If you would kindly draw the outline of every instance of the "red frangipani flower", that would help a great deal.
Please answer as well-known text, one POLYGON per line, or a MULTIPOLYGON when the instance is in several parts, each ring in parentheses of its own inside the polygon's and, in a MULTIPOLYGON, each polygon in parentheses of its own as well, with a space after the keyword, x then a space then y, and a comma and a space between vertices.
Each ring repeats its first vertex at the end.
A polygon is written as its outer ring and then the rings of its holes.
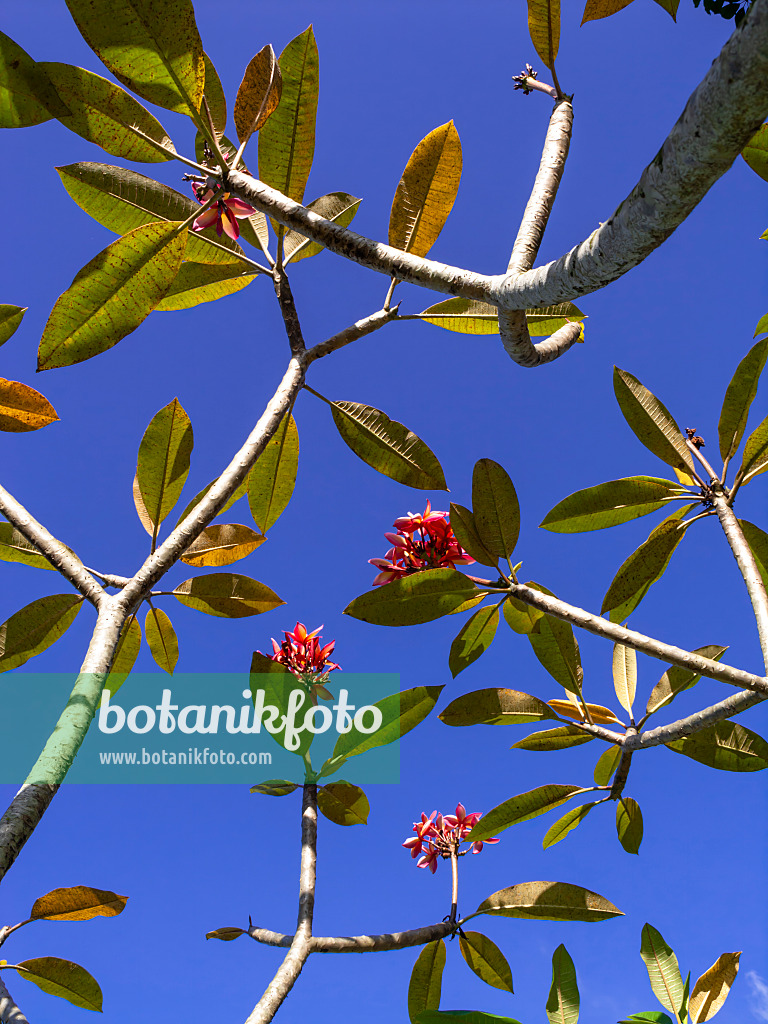
MULTIPOLYGON (((192 230, 198 232, 215 225, 217 234, 220 238, 223 232, 233 240, 237 240, 240 235, 237 219, 244 219, 256 212, 254 208, 240 199, 224 192, 216 202, 193 222, 192 230)), ((215 193, 214 189, 198 183, 193 183, 192 188, 198 203, 204 204, 214 197, 215 193)))
MULTIPOLYGON (((410 851, 412 859, 418 858, 417 867, 428 868, 434 874, 437 868, 438 858, 447 859, 453 855, 462 856, 470 850, 459 850, 462 843, 482 816, 481 812, 467 813, 465 807, 459 802, 454 815, 444 815, 435 811, 429 816, 422 812, 421 822, 414 822, 413 831, 417 834, 401 844, 410 851)), ((475 854, 480 852, 485 844, 496 844, 501 840, 497 837, 471 843, 471 853, 475 854)))
POLYGON ((297 622, 294 631, 284 631, 285 640, 280 644, 272 637, 273 654, 265 656, 283 665, 302 682, 309 685, 312 700, 316 705, 316 693, 325 699, 333 699, 332 695, 325 689, 324 685, 331 671, 340 669, 340 665, 329 660, 335 646, 335 640, 321 646, 320 632, 323 625, 309 633, 303 623, 297 622))
POLYGON ((368 562, 381 570, 373 582, 373 586, 380 586, 407 575, 429 569, 452 566, 473 564, 475 560, 458 543, 448 520, 448 512, 431 510, 431 504, 428 500, 424 514, 411 513, 395 520, 393 525, 398 533, 386 533, 385 536, 392 546, 383 559, 374 558, 368 562))

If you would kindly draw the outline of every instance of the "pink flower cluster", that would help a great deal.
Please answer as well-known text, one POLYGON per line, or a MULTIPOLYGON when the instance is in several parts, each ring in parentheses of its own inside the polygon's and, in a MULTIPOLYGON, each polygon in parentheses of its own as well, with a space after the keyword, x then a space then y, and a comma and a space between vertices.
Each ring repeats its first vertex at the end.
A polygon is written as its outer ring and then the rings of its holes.
POLYGON ((304 624, 297 622, 294 632, 284 631, 285 640, 280 644, 272 637, 273 654, 268 656, 274 661, 282 664, 301 680, 309 682, 317 682, 327 679, 328 673, 341 667, 329 660, 335 646, 335 639, 321 647, 320 626, 309 634, 304 624))
MULTIPOLYGON (((444 815, 434 810, 429 817, 422 812, 421 821, 413 824, 415 836, 405 841, 402 846, 410 850, 412 858, 419 858, 417 865, 420 868, 429 868, 433 875, 437 869, 438 857, 448 858, 454 853, 458 856, 463 856, 467 851, 459 851, 459 846, 482 816, 481 812, 467 813, 463 805, 459 802, 454 815, 444 815)), ((496 837, 474 842, 470 850, 474 855, 482 851, 484 844, 497 844, 500 838, 496 837)))
POLYGON ((381 570, 372 583, 379 586, 416 572, 443 567, 474 564, 475 560, 459 545, 448 520, 448 512, 432 510, 429 500, 423 515, 410 513, 406 516, 396 519, 393 525, 397 532, 384 534, 392 546, 383 559, 375 558, 368 561, 381 570))

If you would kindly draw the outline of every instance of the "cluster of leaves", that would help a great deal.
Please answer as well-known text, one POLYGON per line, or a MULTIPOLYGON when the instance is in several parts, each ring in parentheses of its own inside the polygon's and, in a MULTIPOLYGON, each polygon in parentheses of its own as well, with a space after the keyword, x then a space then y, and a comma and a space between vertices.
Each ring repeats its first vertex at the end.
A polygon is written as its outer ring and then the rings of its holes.
MULTIPOLYGON (((0 969, 16 970, 22 978, 32 982, 45 992, 64 999, 76 1006, 95 1011, 102 1011, 102 992, 96 980, 81 966, 71 961, 57 957, 45 956, 26 960, 13 964, 5 960, 0 961, 0 969)), ((86 921, 100 916, 111 917, 121 914, 129 897, 85 886, 56 889, 37 899, 33 905, 28 919, 17 924, 0 929, 0 945, 4 942, 12 932, 35 921, 86 921)))
MULTIPOLYGON (((644 1011, 632 1014, 618 1024, 705 1024, 722 1008, 738 973, 740 953, 724 953, 698 979, 690 991, 690 971, 684 984, 676 956, 659 932, 646 923, 641 932, 641 956, 646 967, 652 990, 661 1003, 673 1016, 661 1011, 644 1011)), ((511 1018, 474 1010, 440 1010, 442 976, 446 960, 445 942, 441 940, 429 944, 419 956, 411 977, 408 1006, 411 1024, 521 1024, 511 1018)), ((561 944, 552 956, 552 981, 545 1008, 549 1024, 578 1024, 580 997, 574 964, 565 946, 561 944)), ((512 979, 508 964, 500 951, 486 936, 459 931, 461 954, 474 973, 489 985, 512 993, 512 979)), ((526 916, 515 912, 511 906, 504 916, 526 916)))

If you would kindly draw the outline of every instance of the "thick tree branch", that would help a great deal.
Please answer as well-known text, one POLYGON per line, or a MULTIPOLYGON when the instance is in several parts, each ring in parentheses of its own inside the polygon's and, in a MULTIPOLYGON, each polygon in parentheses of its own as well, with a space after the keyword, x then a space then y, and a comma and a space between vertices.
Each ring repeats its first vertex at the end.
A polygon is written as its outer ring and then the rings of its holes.
MULTIPOLYGON (((311 953, 358 953, 388 951, 421 945, 450 936, 458 927, 446 921, 441 923, 400 932, 369 935, 347 936, 329 936, 313 937, 311 941, 311 953)), ((280 947, 290 947, 294 937, 253 926, 247 930, 247 934, 256 941, 263 944, 280 947)))
POLYGON ((290 945, 290 950, 261 999, 247 1019, 246 1024, 269 1024, 292 988, 312 950, 312 929, 316 876, 317 812, 317 785, 305 783, 303 791, 302 822, 302 846, 300 872, 300 890, 297 929, 290 945))
POLYGON ((736 516, 728 503, 728 499, 720 487, 716 487, 716 491, 713 501, 716 513, 745 583, 754 612, 766 672, 768 675, 768 595, 759 569, 736 516))
POLYGON ((0 485, 0 513, 31 543, 40 551, 65 578, 87 599, 98 608, 106 596, 104 590, 89 573, 74 553, 55 537, 41 524, 4 488, 0 485))
POLYGON ((7 989, 1 977, 0 979, 0 1020, 1 1024, 29 1024, 28 1019, 15 1003, 7 989))
POLYGON ((725 173, 768 114, 768 0, 756 0, 744 24, 735 31, 692 96, 653 162, 645 169, 636 188, 599 229, 557 261, 519 275, 487 276, 406 254, 328 222, 255 179, 233 170, 227 177, 227 187, 256 208, 334 252, 384 274, 437 291, 488 302, 508 311, 549 305, 571 300, 602 288, 640 263, 678 227, 720 176, 725 173))
POLYGON ((628 738, 623 745, 627 750, 634 751, 667 743, 690 735, 751 708, 767 698, 751 691, 744 690, 727 698, 720 702, 675 722, 649 730, 628 738))
POLYGON ((697 674, 747 689, 768 697, 768 679, 753 674, 712 660, 652 638, 600 617, 521 584, 509 584, 509 592, 521 601, 594 634, 643 652, 650 656, 693 671, 697 674))

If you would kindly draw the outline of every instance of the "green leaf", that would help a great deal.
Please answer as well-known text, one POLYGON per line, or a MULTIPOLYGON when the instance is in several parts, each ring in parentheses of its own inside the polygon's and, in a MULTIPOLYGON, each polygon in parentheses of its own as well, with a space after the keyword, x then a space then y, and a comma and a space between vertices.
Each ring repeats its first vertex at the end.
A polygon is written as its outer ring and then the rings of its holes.
POLYGON ((622 752, 620 747, 616 745, 610 745, 601 755, 596 763, 593 775, 595 784, 599 786, 607 785, 618 767, 621 757, 622 752))
MULTIPOLYGON (((423 311, 419 317, 426 322, 459 333, 479 335, 484 334, 499 334, 498 311, 497 307, 481 301, 455 297, 440 302, 423 311)), ((582 320, 587 317, 572 303, 568 302, 556 305, 525 310, 528 329, 531 336, 549 336, 569 322, 582 320)))
POLYGON ((746 442, 738 475, 742 477, 744 483, 768 469, 768 417, 766 417, 755 430, 751 433, 746 442))
MULTIPOLYGON (((381 711, 382 719, 380 727, 373 733, 365 734, 353 727, 349 732, 340 734, 331 757, 323 767, 330 766, 330 762, 338 762, 337 768, 351 757, 356 756, 376 747, 385 745, 398 740, 422 722, 432 711, 443 688, 444 687, 418 687, 387 696, 373 705, 381 711)), ((323 774, 333 774, 329 771, 323 774)))
POLYGON ((640 441, 661 460, 676 469, 689 474, 694 468, 692 458, 680 429, 665 406, 630 373, 614 367, 614 389, 618 403, 627 422, 640 441))
POLYGON ((574 964, 564 945, 560 944, 555 951, 552 960, 552 982, 546 1005, 546 1012, 550 1024, 577 1024, 579 1013, 580 1000, 574 964))
POLYGON ((344 781, 338 781, 319 787, 317 793, 318 807, 322 814, 331 821, 339 825, 348 826, 359 824, 366 824, 370 810, 370 804, 364 792, 360 787, 344 781))
POLYGON ((563 839, 583 821, 597 802, 592 802, 578 807, 573 808, 555 822, 548 830, 543 839, 543 848, 547 849, 563 839))
POLYGON ((54 408, 42 394, 23 383, 0 378, 0 431, 19 433, 40 429, 60 419, 54 408))
MULTIPOLYGON (((583 674, 578 643, 574 635, 572 626, 567 622, 544 614, 536 622, 532 630, 527 634, 536 657, 553 678, 568 691, 577 695, 580 694, 583 674)), ((543 593, 553 596, 546 588, 531 581, 527 585, 543 593)))
POLYGON ((417 1024, 520 1024, 518 1020, 476 1010, 453 1010, 449 1011, 431 1010, 419 1012, 414 1019, 417 1024))
POLYGON ((747 772, 763 770, 768 767, 768 743, 763 737, 740 725, 727 720, 719 722, 692 735, 666 743, 668 748, 715 769, 736 772, 747 772))
POLYGON ((120 914, 125 908, 128 898, 114 893, 85 886, 75 886, 66 888, 58 888, 37 899, 34 904, 29 916, 31 920, 80 921, 89 920, 99 916, 110 917, 120 914))
POLYGON ((9 304, 0 304, 0 345, 5 344, 13 335, 20 325, 28 307, 21 307, 9 304))
POLYGON ((143 98, 159 106, 195 117, 200 107, 204 85, 205 73, 202 44, 197 29, 191 0, 66 0, 70 12, 86 42, 120 82, 143 98))
POLYGON ((62 998, 79 1007, 100 1012, 102 1008, 102 992, 96 980, 83 968, 74 962, 56 957, 41 957, 23 961, 16 965, 20 976, 35 984, 46 993, 62 998))
POLYGON ((44 71, 20 46, 4 33, 0 32, 0 128, 16 128, 36 125, 56 117, 65 115, 69 112, 65 103, 61 100, 44 71))
POLYGON ((768 535, 763 531, 753 524, 745 520, 739 520, 743 532, 754 557, 763 580, 764 585, 768 588, 768 535))
POLYGON ((544 612, 510 595, 503 604, 502 609, 504 617, 510 627, 519 634, 530 634, 539 620, 544 617, 544 612))
POLYGON ((616 827, 619 840, 624 849, 630 854, 638 854, 643 836, 643 822, 641 810, 636 801, 627 797, 621 797, 616 806, 616 827))
POLYGON ((330 403, 334 422, 342 438, 357 456, 380 473, 410 487, 427 490, 447 490, 444 474, 439 462, 429 447, 415 434, 397 421, 391 419, 382 411, 363 404, 344 401, 330 403))
POLYGON ((143 505, 147 515, 154 526, 153 539, 157 537, 157 529, 178 501, 190 469, 190 458, 193 447, 193 434, 190 419, 178 400, 174 399, 154 416, 146 430, 139 447, 136 476, 143 505))
POLYGON ((495 635, 499 620, 499 609, 496 604, 479 609, 464 625, 452 643, 449 656, 449 667, 454 678, 458 673, 478 659, 490 645, 495 635))
POLYGON ((672 17, 673 21, 676 21, 676 16, 680 1, 681 0, 655 0, 656 3, 672 17))
POLYGON ((267 586, 249 577, 230 573, 215 573, 190 579, 177 586, 173 592, 179 601, 186 606, 213 616, 237 618, 259 614, 273 609, 285 603, 267 586))
MULTIPOLYGON (((259 134, 258 156, 259 178, 268 185, 298 202, 302 202, 314 155, 316 117, 319 86, 319 57, 311 24, 307 29, 288 44, 280 55, 279 65, 282 76, 282 92, 279 103, 259 134)), ((285 233, 285 227, 276 225, 276 232, 280 237, 285 233)))
MULTIPOLYGON (((335 192, 323 196, 307 204, 307 208, 325 219, 346 228, 354 217, 362 200, 344 192, 335 192)), ((291 230, 286 233, 284 241, 284 263, 293 262, 315 255, 324 248, 321 244, 312 241, 296 231, 291 230)))
MULTIPOLYGON (((207 494, 217 481, 213 481, 205 487, 191 500, 182 513, 177 522, 177 526, 185 519, 207 494)), ((247 476, 236 489, 227 501, 218 514, 221 515, 228 511, 246 493, 248 478, 247 476)))
POLYGON ((38 355, 38 369, 42 370, 70 365, 86 360, 111 348, 140 325, 167 291, 178 272, 184 253, 187 233, 177 234, 178 223, 151 223, 135 229, 111 244, 88 263, 76 276, 71 286, 57 299, 41 338, 38 355))
POLYGON ((41 553, 36 546, 29 541, 10 523, 0 523, 0 560, 8 562, 16 562, 34 567, 51 570, 55 569, 54 565, 41 553))
POLYGON ((427 944, 418 956, 411 975, 408 991, 408 1012, 410 1020, 415 1024, 418 1014, 425 1010, 437 1010, 440 1002, 443 970, 446 962, 446 952, 444 940, 440 939, 427 944))
POLYGON ((662 577, 676 548, 684 536, 685 526, 679 521, 693 506, 689 505, 675 512, 661 522, 651 533, 646 541, 642 544, 622 563, 607 592, 603 601, 601 613, 609 612, 610 622, 624 621, 640 603, 651 586, 662 577))
POLYGON ((503 991, 513 993, 513 981, 510 966, 499 948, 486 936, 481 933, 470 931, 459 933, 460 949, 465 961, 474 974, 487 984, 503 991))
POLYGON ((465 694, 455 699, 438 716, 446 725, 460 727, 480 724, 489 725, 512 725, 557 718, 554 711, 537 697, 512 689, 487 688, 465 694))
POLYGON ((676 956, 658 931, 647 923, 643 927, 641 935, 641 956, 646 966, 652 990, 663 1006, 677 1018, 683 1000, 684 988, 676 956))
POLYGON ((394 626, 412 625, 432 621, 445 615, 471 597, 477 591, 474 583, 461 573, 451 567, 423 571, 403 577, 355 598, 343 611, 354 618, 374 624, 394 626))
POLYGON ((589 742, 595 738, 577 726, 564 726, 534 733, 528 736, 512 745, 511 749, 521 749, 533 751, 548 751, 566 749, 589 742))
POLYGON ((80 595, 61 594, 43 597, 25 606, 0 625, 0 672, 8 671, 19 667, 54 644, 72 624, 82 605, 83 599, 80 595))
POLYGON ((227 103, 219 75, 208 54, 203 52, 204 66, 204 92, 215 130, 218 136, 223 136, 226 129, 227 119, 227 103))
POLYGON ((260 784, 255 785, 250 788, 251 793, 267 795, 276 797, 288 795, 299 788, 297 784, 286 780, 268 780, 260 784))
POLYGON ((175 151, 172 141, 163 127, 142 105, 122 89, 111 82, 82 68, 62 63, 44 62, 37 66, 42 67, 69 110, 69 114, 58 118, 65 127, 113 155, 128 160, 155 163, 173 159, 175 151), (142 133, 155 141, 155 147, 143 138, 142 133))
POLYGON ((755 344, 740 362, 728 386, 724 399, 718 427, 720 452, 723 459, 729 459, 735 454, 741 442, 747 422, 750 407, 756 395, 759 378, 768 357, 768 337, 755 344))
POLYGON ((450 521, 454 534, 462 547, 478 562, 484 565, 496 567, 499 559, 487 551, 479 537, 472 512, 463 506, 450 502, 450 521))
POLYGON ((282 92, 282 78, 280 68, 272 46, 267 44, 250 60, 238 90, 235 103, 234 118, 239 141, 243 143, 255 132, 260 130, 278 106, 282 92))
MULTIPOLYGON (((646 715, 654 713, 671 702, 682 691, 691 688, 700 680, 701 676, 692 671, 676 666, 670 666, 653 689, 646 705, 646 715)), ((707 645, 692 652, 719 662, 728 648, 717 645, 707 645)))
POLYGON ((688 1008, 691 1024, 702 1024, 710 1019, 721 1009, 738 974, 740 952, 723 953, 718 959, 697 981, 691 994, 688 1008))
POLYGON ((162 300, 156 305, 155 310, 160 312, 186 309, 230 295, 242 290, 253 281, 257 275, 249 273, 242 263, 227 265, 203 264, 191 262, 184 262, 162 300))
POLYGON ((535 881, 515 885, 496 892, 482 902, 475 913, 533 920, 543 920, 597 922, 624 915, 619 909, 602 896, 585 888, 568 883, 547 881, 535 881))
POLYGON ((172 676, 178 660, 179 653, 178 640, 170 619, 163 610, 150 607, 145 619, 145 634, 151 655, 158 666, 172 676))
MULTIPOLYGON (((190 197, 135 171, 94 162, 80 162, 56 168, 66 190, 75 203, 99 223, 117 234, 124 235, 137 227, 159 221, 179 222, 187 219, 200 209, 200 205, 190 197)), ((231 264, 236 254, 243 254, 238 244, 224 235, 219 239, 213 226, 202 232, 193 232, 191 226, 187 231, 186 259, 199 263, 231 264)))
POLYGON ((513 551, 518 539, 520 526, 520 508, 515 489, 509 476, 499 464, 489 459, 481 459, 476 463, 473 471, 472 490, 473 513, 476 530, 483 545, 491 554, 507 558, 513 551))
POLYGON ((220 567, 234 563, 246 557, 262 544, 266 538, 249 527, 241 524, 221 524, 207 527, 187 549, 181 557, 183 563, 197 567, 220 567))
POLYGON ((560 805, 584 790, 580 787, 571 785, 548 784, 510 798, 483 815, 467 837, 469 842, 483 841, 512 826, 531 819, 560 805))
POLYGON ((619 1024, 648 1024, 674 1024, 668 1015, 660 1011, 647 1011, 633 1014, 625 1020, 619 1022, 619 1024))
POLYGON ((762 178, 768 182, 768 124, 763 124, 747 144, 742 152, 742 156, 750 168, 762 178))
POLYGON ((560 0, 528 0, 528 27, 532 42, 540 59, 552 71, 559 47, 560 25, 560 0))
POLYGON ((768 332, 768 312, 761 317, 757 324, 753 337, 757 337, 758 334, 764 333, 768 332))
POLYGON ((418 145, 409 159, 395 193, 390 214, 388 238, 390 246, 422 257, 426 255, 440 234, 455 201, 461 177, 462 163, 461 143, 454 124, 450 121, 429 133, 418 145))
POLYGON ((626 711, 631 715, 636 691, 637 673, 637 656, 635 650, 617 643, 614 646, 612 666, 614 688, 619 702, 626 711))
POLYGON ((141 627, 135 614, 133 614, 122 629, 111 667, 105 683, 105 687, 113 697, 125 681, 132 670, 140 650, 142 638, 141 627))
POLYGON ((575 492, 556 505, 541 522, 540 527, 557 533, 572 533, 603 529, 649 514, 664 506, 671 497, 678 497, 686 492, 678 483, 654 477, 638 476, 611 481, 575 492))
POLYGON ((247 489, 249 506, 256 525, 265 534, 274 524, 288 505, 294 489, 298 469, 299 449, 299 437, 295 421, 291 415, 285 415, 276 431, 255 463, 248 476, 247 489))

